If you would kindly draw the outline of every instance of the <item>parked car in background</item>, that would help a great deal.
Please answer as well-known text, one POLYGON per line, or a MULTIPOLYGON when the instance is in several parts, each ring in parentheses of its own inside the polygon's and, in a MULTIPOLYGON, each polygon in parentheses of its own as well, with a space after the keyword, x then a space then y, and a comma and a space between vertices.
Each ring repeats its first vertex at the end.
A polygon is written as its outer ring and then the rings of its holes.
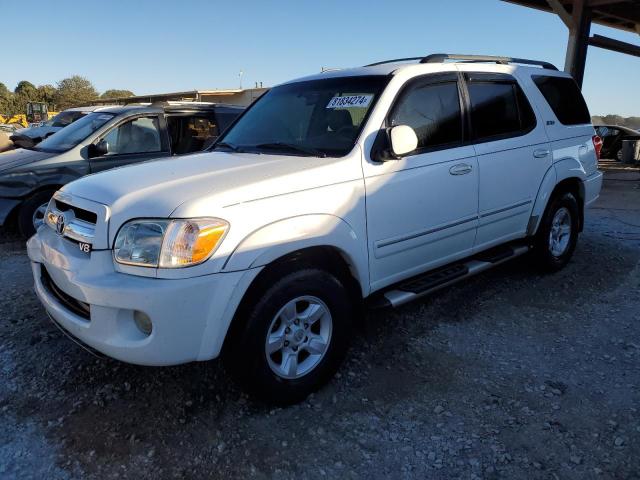
POLYGON ((208 152, 174 161, 160 161, 92 175, 65 186, 50 200, 45 223, 27 243, 37 294, 54 321, 73 337, 107 355, 128 362, 147 365, 169 365, 222 357, 231 373, 248 392, 280 405, 299 401, 329 380, 339 367, 353 337, 352 322, 363 306, 398 306, 531 251, 537 266, 553 273, 569 263, 584 223, 584 210, 598 198, 603 180, 596 163, 600 144, 579 87, 569 75, 544 62, 496 57, 432 55, 409 62, 395 60, 353 69, 327 72, 276 86, 250 106, 208 152))
POLYGON ((596 125, 595 129, 597 133, 601 138, 603 142, 601 157, 603 158, 614 159, 618 161, 622 161, 622 142, 625 140, 640 140, 640 132, 639 132, 628 127, 613 125, 596 125))
POLYGON ((0 132, 3 132, 9 136, 13 134, 17 131, 23 128, 21 126, 20 124, 9 123, 11 124, 4 123, 0 123, 0 132))
POLYGON ((90 113, 30 148, 21 148, 0 154, 0 225, 15 222, 23 236, 31 236, 43 220, 47 205, 54 192, 67 183, 88 174, 147 160, 163 157, 197 152, 211 145, 222 131, 243 111, 244 107, 220 104, 197 103, 175 103, 147 106, 134 105, 103 108, 90 113))
POLYGON ((30 148, 37 144, 41 141, 77 120, 92 112, 107 108, 104 106, 87 106, 67 109, 61 112, 54 117, 37 125, 32 126, 15 131, 10 138, 14 143, 16 147, 30 148))
POLYGON ((10 138, 13 133, 21 127, 15 124, 6 124, 0 123, 0 152, 2 152, 13 149, 14 145, 10 138))

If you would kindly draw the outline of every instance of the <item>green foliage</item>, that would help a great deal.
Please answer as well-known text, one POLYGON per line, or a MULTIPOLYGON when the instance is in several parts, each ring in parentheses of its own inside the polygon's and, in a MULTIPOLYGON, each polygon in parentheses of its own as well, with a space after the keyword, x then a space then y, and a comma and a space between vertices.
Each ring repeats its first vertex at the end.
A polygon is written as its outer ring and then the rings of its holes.
POLYGON ((36 95, 37 89, 33 83, 23 80, 19 82, 14 91, 14 93, 18 95, 22 95, 28 98, 31 98, 36 95))
POLYGON ((87 79, 77 75, 62 80, 58 82, 56 94, 54 99, 58 109, 62 110, 70 107, 87 105, 98 98, 98 94, 91 82, 87 79))
POLYGON ((50 110, 54 110, 54 103, 55 97, 57 93, 57 89, 52 85, 42 85, 37 87, 37 96, 39 101, 44 102, 48 104, 50 110))
POLYGON ((107 90, 102 94, 100 96, 101 99, 117 98, 134 96, 134 93, 128 90, 110 89, 108 90, 107 90))

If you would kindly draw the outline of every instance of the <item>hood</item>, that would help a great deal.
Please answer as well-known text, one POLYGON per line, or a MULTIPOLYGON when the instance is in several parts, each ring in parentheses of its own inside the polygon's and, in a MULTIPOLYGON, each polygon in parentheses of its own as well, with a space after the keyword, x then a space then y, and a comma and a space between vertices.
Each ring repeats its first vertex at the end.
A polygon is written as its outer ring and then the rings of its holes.
POLYGON ((22 166, 40 161, 57 155, 56 153, 37 151, 19 148, 19 149, 7 151, 0 153, 0 172, 8 169, 22 166))
POLYGON ((45 135, 56 131, 60 129, 60 127, 42 126, 32 127, 27 128, 14 132, 14 135, 22 135, 31 138, 41 138, 45 135))
MULTIPOLYGON (((347 179, 319 173, 330 166, 339 163, 344 159, 213 152, 207 152, 188 156, 152 161, 137 165, 119 168, 81 178, 63 187, 64 192, 109 206, 113 219, 141 217, 168 217, 179 207, 192 201, 199 202, 206 200, 208 204, 220 208, 239 203, 338 182, 347 179), (295 178, 286 178, 295 174, 295 178)), ((359 169, 344 169, 344 176, 356 177, 359 169)))

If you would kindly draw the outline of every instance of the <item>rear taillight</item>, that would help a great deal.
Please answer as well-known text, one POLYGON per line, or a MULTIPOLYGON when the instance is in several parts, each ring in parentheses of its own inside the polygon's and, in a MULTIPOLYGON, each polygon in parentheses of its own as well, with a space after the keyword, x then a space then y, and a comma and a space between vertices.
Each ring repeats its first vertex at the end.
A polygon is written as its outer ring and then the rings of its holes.
POLYGON ((596 154, 598 160, 600 160, 600 156, 603 143, 603 142, 600 136, 596 135, 595 134, 592 138, 593 143, 596 154))

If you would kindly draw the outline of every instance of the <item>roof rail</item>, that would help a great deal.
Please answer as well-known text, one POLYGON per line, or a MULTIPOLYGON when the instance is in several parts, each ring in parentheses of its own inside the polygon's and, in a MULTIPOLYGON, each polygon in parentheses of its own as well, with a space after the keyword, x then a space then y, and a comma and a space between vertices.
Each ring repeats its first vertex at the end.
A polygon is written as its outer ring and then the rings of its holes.
POLYGON ((459 60, 471 62, 494 62, 500 64, 507 64, 514 63, 539 66, 546 69, 555 70, 559 70, 554 65, 548 62, 528 59, 496 56, 474 55, 446 54, 432 54, 420 59, 420 63, 443 63, 447 60, 459 60))
POLYGON ((391 63, 395 63, 405 61, 420 60, 424 57, 409 57, 405 58, 400 58, 377 62, 366 65, 364 67, 368 67, 380 65, 391 63))
POLYGON ((391 63, 407 61, 419 61, 419 63, 443 63, 447 60, 457 60, 469 62, 492 62, 505 65, 512 63, 540 66, 545 69, 558 70, 556 66, 548 62, 518 58, 496 56, 474 55, 444 54, 431 54, 424 57, 411 57, 394 59, 372 63, 364 66, 369 67, 391 63))

